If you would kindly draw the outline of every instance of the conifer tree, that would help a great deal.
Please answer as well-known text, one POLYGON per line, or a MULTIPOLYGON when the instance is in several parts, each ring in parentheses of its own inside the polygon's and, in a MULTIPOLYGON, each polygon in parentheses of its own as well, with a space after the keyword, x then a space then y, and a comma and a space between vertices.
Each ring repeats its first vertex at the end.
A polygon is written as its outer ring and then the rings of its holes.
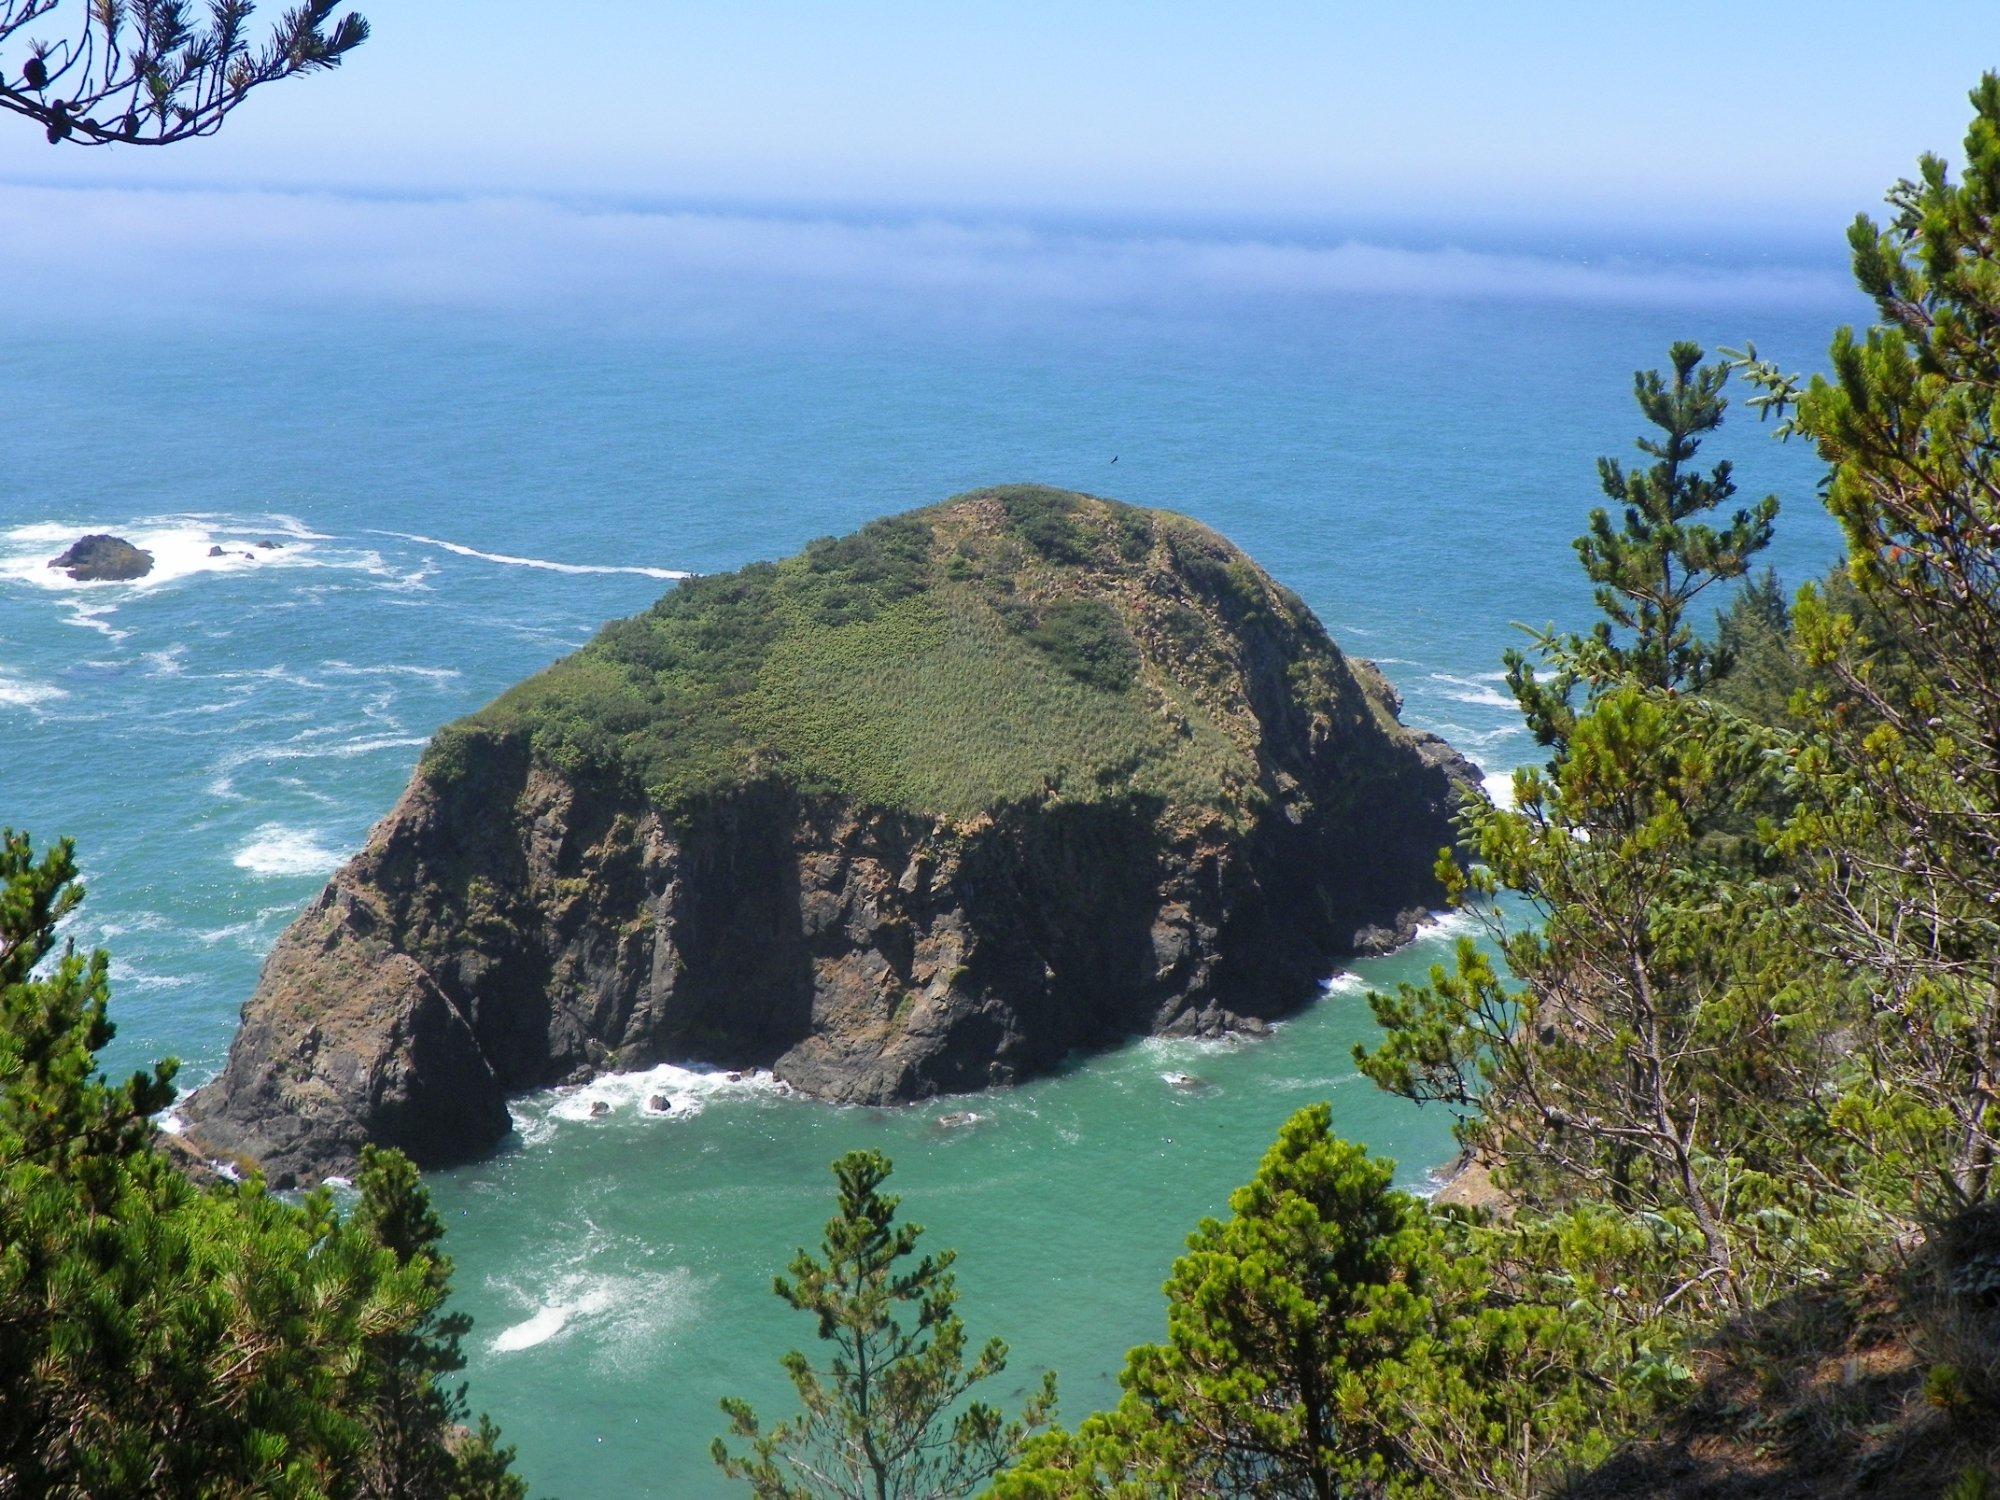
POLYGON ((444 1232, 412 1163, 401 1152, 364 1145, 356 1185, 361 1196, 352 1219, 355 1230, 419 1276, 421 1311, 408 1321, 368 1340, 371 1398, 364 1493, 372 1500, 423 1500, 449 1494, 453 1500, 505 1500, 525 1494, 525 1483, 505 1471, 507 1450, 498 1448, 498 1430, 483 1416, 477 1433, 463 1428, 468 1416, 465 1386, 446 1383, 465 1363, 460 1344, 472 1321, 466 1314, 443 1311, 453 1266, 440 1248, 444 1232), (501 1459, 496 1472, 486 1473, 496 1456, 501 1459))
POLYGON ((340 0, 308 0, 287 9, 258 45, 250 35, 251 0, 211 0, 201 21, 193 18, 188 0, 95 1, 67 6, 65 0, 0 0, 0 107, 37 123, 50 143, 162 145, 210 134, 255 88, 284 78, 335 67, 368 37, 368 24, 358 13, 341 14, 340 0), (62 28, 56 40, 47 40, 44 28, 62 28))
POLYGON ((733 1397, 722 1402, 734 1435, 749 1447, 739 1456, 719 1437, 711 1448, 717 1465, 764 1500, 940 1500, 969 1494, 1013 1457, 1029 1433, 1045 1424, 1055 1401, 1052 1374, 1013 1421, 969 1393, 1005 1369, 1006 1346, 994 1338, 969 1360, 949 1250, 915 1259, 921 1228, 895 1220, 899 1200, 879 1191, 892 1167, 878 1152, 850 1152, 834 1163, 839 1209, 827 1224, 819 1257, 803 1249, 773 1287, 785 1303, 816 1318, 818 1337, 832 1347, 824 1369, 796 1350, 782 1360, 804 1410, 766 1432, 748 1403, 733 1397))
MULTIPOLYGON (((401 1158, 380 1159, 370 1228, 342 1219, 323 1189, 294 1204, 269 1195, 257 1181, 199 1187, 159 1143, 150 1115, 172 1100, 170 1063, 115 1085, 99 1073, 95 1054, 111 1038, 106 955, 56 951, 55 925, 81 900, 71 846, 62 842, 38 860, 24 835, 0 835, 0 1494, 83 1496, 277 1495, 312 1500, 363 1493, 379 1411, 372 1355, 406 1335, 427 1350, 449 1266, 391 1247, 436 1225, 401 1158)), ((468 1473, 505 1476, 506 1454, 437 1429, 431 1439, 480 1462, 449 1472, 445 1486, 408 1493, 512 1498, 519 1487, 463 1488, 468 1473)))
POLYGON ((1794 759, 1801 812, 1789 831, 1789 848, 1810 864, 1824 930, 1867 991, 1866 1078, 1848 1097, 1847 1125, 1886 1138, 1945 1142, 1925 1160, 1904 1156, 1936 1196, 1955 1204, 1986 1202, 2000 1188, 2000 736, 2000 324, 2000 76, 1988 73, 1975 90, 1962 180, 1933 154, 1890 192, 1887 223, 1860 216, 1849 233, 1855 279, 1877 306, 1879 323, 1862 334, 1842 328, 1831 346, 1831 375, 1803 382, 1747 351, 1741 363, 1763 393, 1756 404, 1813 443, 1832 468, 1825 503, 1844 529, 1858 610, 1813 589, 1800 601, 1796 636, 1818 683, 1805 702, 1810 732, 1794 759))
POLYGON ((994 1488, 995 1500, 1136 1500, 1150 1496, 1283 1497, 1304 1500, 1450 1493, 1532 1495, 1579 1453, 1571 1445, 1591 1424, 1584 1398, 1590 1361, 1579 1322, 1498 1295, 1489 1264, 1464 1229, 1390 1186, 1393 1167, 1332 1134, 1327 1105, 1303 1109, 1285 1124, 1250 1182, 1231 1197, 1231 1217, 1201 1223, 1167 1281, 1167 1340, 1132 1350, 1121 1378, 1126 1394, 1118 1408, 1036 1441, 994 1488))
POLYGON ((1470 871, 1445 858, 1439 871, 1455 901, 1472 905, 1506 961, 1507 979, 1468 940, 1428 983, 1369 998, 1385 1031, 1380 1047, 1355 1051, 1364 1072, 1391 1091, 1458 1109, 1465 1146, 1548 1209, 1594 1198, 1683 1217, 1701 1248, 1694 1295, 1735 1302, 1744 1288, 1725 1207, 1770 1153, 1757 1139, 1772 1107, 1763 1085, 1806 1064, 1787 1055, 1781 1027, 1743 975, 1779 905, 1722 830, 1745 827, 1771 787, 1767 738, 1698 698, 1725 663, 1693 630, 1688 609, 1713 584, 1741 576, 1772 535, 1776 498, 1737 511, 1720 530, 1701 519, 1735 494, 1727 462, 1703 476, 1690 468, 1704 436, 1722 423, 1725 367, 1703 365, 1699 346, 1674 344, 1669 375, 1641 372, 1634 396, 1662 437, 1638 442, 1656 462, 1641 473, 1601 459, 1603 490, 1624 503, 1621 527, 1600 507, 1575 545, 1604 617, 1588 635, 1538 634, 1539 667, 1518 650, 1507 654, 1509 680, 1529 726, 1555 753, 1547 770, 1516 773, 1514 808, 1469 807, 1464 820, 1470 871), (1510 922, 1510 903, 1526 904, 1531 923, 1510 922))
POLYGON ((1701 519, 1733 500, 1736 490, 1731 463, 1721 460, 1705 475, 1693 466, 1705 436, 1721 427, 1727 404, 1722 392, 1730 370, 1727 364, 1704 365, 1702 348, 1684 340, 1669 347, 1670 374, 1645 370, 1634 375, 1634 396, 1642 414, 1661 435, 1636 439, 1636 447, 1655 461, 1644 469, 1629 469, 1609 456, 1598 460, 1600 488, 1619 510, 1595 509, 1575 546, 1603 617, 1586 637, 1544 631, 1536 637, 1549 678, 1541 679, 1525 652, 1506 653, 1510 685, 1540 742, 1559 749, 1576 717, 1573 695, 1580 684, 1591 694, 1624 680, 1659 690, 1699 691, 1727 664, 1718 649, 1696 635, 1689 613, 1696 598, 1715 584, 1744 576, 1754 555, 1769 544, 1779 503, 1774 495, 1736 511, 1720 529, 1701 519))

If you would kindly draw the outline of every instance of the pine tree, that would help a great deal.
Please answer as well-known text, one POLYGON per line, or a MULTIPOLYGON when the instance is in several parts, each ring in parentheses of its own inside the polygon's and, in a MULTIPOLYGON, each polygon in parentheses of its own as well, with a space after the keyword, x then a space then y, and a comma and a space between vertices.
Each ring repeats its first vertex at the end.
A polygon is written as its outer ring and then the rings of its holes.
POLYGON ((1660 690, 1699 691, 1727 664, 1716 648, 1695 634, 1690 607, 1707 588, 1746 574, 1751 558, 1769 544, 1780 502, 1773 495, 1734 513, 1720 530, 1700 518, 1724 507, 1737 493, 1731 465, 1725 459, 1704 475, 1692 467, 1704 437, 1721 427, 1727 403, 1723 396, 1729 365, 1702 365, 1703 349, 1683 340, 1669 347, 1670 375, 1645 370, 1634 374, 1634 400, 1661 436, 1636 439, 1638 449, 1655 460, 1648 468, 1629 470, 1611 457, 1598 460, 1600 487, 1619 509, 1619 523, 1603 507, 1590 512, 1587 531, 1574 543, 1603 617, 1586 637, 1543 631, 1535 637, 1550 677, 1541 678, 1525 652, 1505 653, 1510 684, 1537 739, 1559 750, 1578 713, 1572 698, 1580 685, 1592 694, 1622 681, 1660 690))
POLYGON ((250 36, 248 0, 212 0, 203 24, 190 20, 186 0, 152 0, 136 5, 96 3, 71 7, 66 35, 51 43, 42 28, 64 25, 57 13, 65 0, 13 0, 0 4, 0 51, 13 51, 0 70, 0 107, 40 125, 49 143, 163 145, 213 133, 253 89, 284 78, 335 67, 370 34, 366 21, 356 13, 339 14, 340 0, 308 0, 287 9, 258 46, 250 36))
POLYGON ((800 1415, 766 1432, 747 1402, 733 1398, 722 1402, 734 1436, 749 1446, 747 1455, 734 1455, 722 1438, 713 1444, 714 1460, 730 1477, 745 1481, 762 1500, 838 1497, 842 1500, 940 1500, 969 1494, 1015 1455, 1028 1433, 1044 1425, 1055 1400, 1052 1374, 1012 1422, 991 1405, 966 1399, 974 1388, 1005 1369, 1006 1345, 992 1338, 968 1363, 950 1250, 913 1260, 922 1229, 895 1221, 899 1200, 879 1192, 892 1167, 879 1152, 851 1152, 834 1163, 839 1209, 827 1224, 819 1257, 802 1249, 773 1289, 787 1304, 816 1318, 818 1337, 833 1347, 825 1369, 795 1350, 782 1361, 804 1408, 800 1415))
POLYGON ((1498 1295, 1489 1264, 1468 1232, 1390 1185, 1393 1167, 1332 1134, 1327 1105, 1302 1110, 1286 1123, 1251 1181, 1231 1197, 1231 1217, 1201 1223, 1167 1281, 1167 1339, 1130 1352, 1118 1408, 1036 1441, 994 1488, 995 1500, 1071 1500, 1157 1496, 1298 1497, 1303 1500, 1466 1492, 1529 1495, 1582 1453, 1572 1446, 1591 1424, 1585 1399, 1590 1359, 1579 1322, 1498 1295))
MULTIPOLYGON (((340 1218, 324 1189, 291 1203, 269 1195, 257 1181, 198 1187, 161 1146, 150 1116, 172 1100, 170 1063, 115 1085, 98 1073, 95 1053, 111 1038, 106 956, 56 950, 55 926, 81 899, 71 847, 63 842, 37 861, 26 837, 0 836, 0 1494, 112 1497, 204 1494, 333 1497, 358 1493, 379 1415, 372 1354, 406 1336, 429 1349, 448 1266, 390 1247, 436 1224, 400 1157, 377 1165, 396 1192, 377 1190, 371 1227, 340 1218)), ((515 1497, 517 1488, 413 1490, 413 1494, 515 1497)), ((435 1441, 474 1456, 479 1439, 438 1432, 435 1441)))
POLYGON ((352 1216, 353 1230, 390 1254, 398 1267, 413 1271, 419 1279, 421 1310, 410 1321, 368 1339, 371 1403, 364 1493, 372 1500, 425 1500, 446 1494, 464 1500, 475 1494, 502 1497, 525 1495, 525 1484, 505 1472, 504 1460, 496 1473, 486 1474, 498 1453, 498 1430, 483 1416, 477 1434, 466 1432, 466 1387, 445 1382, 465 1364, 460 1345, 472 1322, 466 1314, 444 1312, 453 1266, 439 1247, 445 1233, 413 1164, 399 1152, 364 1146, 356 1184, 361 1198, 352 1216))
POLYGON ((1747 351, 1742 359, 1764 410, 1813 443, 1832 468, 1825 502, 1844 530, 1857 609, 1818 589, 1802 597, 1796 626, 1800 652, 1819 680, 1794 766, 1801 811, 1789 830, 1789 850, 1809 864, 1823 933, 1864 988, 1871 1022, 1857 1032, 1866 1060, 1843 1117, 1851 1129, 1909 1143, 1908 1165, 1946 1205, 1986 1202, 2000 1187, 2000 724, 2000 415, 1992 399, 2000 374, 2000 76, 1987 74, 1975 90, 1962 181, 1935 155, 1890 192, 1887 224, 1859 216, 1849 234, 1856 280, 1877 306, 1880 323, 1862 334, 1843 328, 1832 341, 1831 376, 1800 382, 1747 351))
POLYGON ((1600 508, 1575 546, 1604 616, 1588 635, 1540 633, 1538 665, 1516 650, 1507 654, 1508 677, 1528 724, 1555 755, 1546 770, 1516 773, 1514 807, 1472 806, 1464 817, 1470 871, 1446 858, 1439 870, 1455 900, 1472 906, 1505 959, 1507 979, 1468 941, 1428 982, 1369 998, 1386 1033, 1377 1049, 1355 1049, 1363 1070, 1390 1091, 1459 1110, 1465 1146, 1543 1209, 1596 1199, 1681 1217, 1701 1249, 1695 1296, 1735 1301, 1744 1288, 1725 1205, 1743 1199, 1746 1173, 1762 1184, 1771 1079, 1808 1093, 1777 1017, 1745 975, 1759 966, 1782 907, 1743 850, 1741 834, 1771 795, 1770 737, 1701 700, 1727 661, 1694 633, 1688 610, 1704 590, 1742 574, 1771 537, 1776 498, 1737 511, 1721 530, 1700 519, 1735 495, 1726 461, 1702 476, 1690 467, 1703 437, 1722 423, 1725 366, 1703 366, 1700 347, 1675 343, 1669 376, 1644 371, 1634 379, 1637 404, 1663 436, 1637 444, 1656 461, 1641 473, 1601 459, 1602 489, 1623 503, 1621 528, 1600 508))

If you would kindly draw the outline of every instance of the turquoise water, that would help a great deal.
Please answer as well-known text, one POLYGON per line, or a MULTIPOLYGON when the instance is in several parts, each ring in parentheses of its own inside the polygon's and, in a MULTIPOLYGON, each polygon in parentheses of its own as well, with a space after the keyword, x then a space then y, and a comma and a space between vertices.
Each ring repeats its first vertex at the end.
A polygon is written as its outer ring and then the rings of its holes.
MULTIPOLYGON (((264 952, 398 793, 427 735, 667 588, 663 571, 724 569, 979 484, 1030 478, 1186 510, 1226 532, 1308 600, 1348 650, 1379 659, 1406 697, 1408 721, 1446 733, 1496 775, 1532 756, 1497 681, 1511 622, 1577 621, 1588 601, 1567 546, 1595 497, 1592 459, 1634 435, 1628 376, 1679 335, 1760 347, 1805 362, 1849 305, 1766 304, 1732 286, 1582 297, 1270 290, 1113 300, 937 290, 771 300, 716 279, 677 293, 682 316, 558 319, 531 308, 297 307, 247 322, 205 318, 144 333, 94 314, 0 348, 9 445, 0 484, 0 821, 78 838, 92 893, 76 935, 113 948, 119 1033, 109 1063, 178 1054, 190 1084, 216 1069, 264 952), (160 574, 137 586, 70 587, 41 564, 83 529, 112 529, 158 551, 160 574)), ((970 1326, 1014 1345, 1010 1389, 1057 1368, 1072 1418, 1108 1398, 1124 1348, 1160 1329, 1159 1283, 1191 1223, 1224 1204, 1290 1110, 1327 1097, 1342 1130, 1397 1158, 1413 1186, 1449 1152, 1447 1120, 1397 1106, 1355 1079, 1347 1051, 1367 1030, 1358 987, 1417 973, 1442 950, 1438 939, 1363 966, 1268 1042, 1221 1047, 1143 1043, 1011 1092, 896 1111, 838 1109, 700 1078, 599 1085, 614 1111, 591 1120, 584 1095, 524 1101, 519 1141, 494 1161, 432 1178, 458 1264, 475 1402, 500 1419, 535 1485, 573 1497, 714 1493, 704 1450, 729 1392, 785 1410, 775 1356, 809 1332, 769 1294, 770 1276, 826 1216, 830 1158, 859 1144, 890 1152, 910 1214, 958 1250, 970 1326), (646 1118, 639 1103, 660 1085, 680 1100, 672 1118, 646 1118), (977 1123, 945 1130, 938 1115, 970 1108, 977 1123)), ((1747 422, 1728 434, 1748 491, 1778 488, 1789 505, 1775 559, 1796 579, 1834 555, 1808 455, 1769 444, 1747 422)))

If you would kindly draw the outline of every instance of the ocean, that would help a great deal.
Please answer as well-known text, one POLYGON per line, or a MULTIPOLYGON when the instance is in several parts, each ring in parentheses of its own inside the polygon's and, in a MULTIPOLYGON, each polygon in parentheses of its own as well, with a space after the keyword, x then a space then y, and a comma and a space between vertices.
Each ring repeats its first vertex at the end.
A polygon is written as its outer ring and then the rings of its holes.
MULTIPOLYGON (((727 569, 982 484, 1029 479, 1185 511, 1226 533, 1308 601, 1347 651, 1378 661, 1404 696, 1406 720, 1452 738, 1493 780, 1534 759, 1498 671, 1518 624, 1583 623, 1590 599, 1569 544, 1596 499, 1594 457, 1631 452, 1630 376, 1678 337, 1737 343, 1810 367, 1835 323, 1861 315, 1834 267, 1424 250, 926 224, 533 228, 535 253, 495 257, 501 216, 434 244, 413 230, 291 257, 305 231, 170 247, 157 283, 140 255, 99 283, 78 272, 61 312, 0 344, 8 440, 0 480, 0 822, 77 840, 90 894, 73 934, 114 954, 114 1070, 173 1054, 189 1086, 215 1072, 271 942, 399 794, 428 735, 693 573, 727 569), (155 552, 156 572, 136 585, 73 585, 45 560, 91 530, 111 530, 155 552)), ((830 1159, 858 1145, 889 1152, 906 1214, 956 1250, 970 1334, 1008 1339, 1007 1399, 1055 1368, 1070 1420, 1113 1398, 1124 1349, 1163 1330, 1159 1285, 1187 1232, 1247 1178, 1285 1116, 1316 1099, 1418 1189, 1451 1153, 1450 1119, 1391 1101, 1355 1075, 1349 1051, 1370 1033, 1363 990, 1421 976, 1463 921, 1446 917, 1409 950, 1332 975, 1324 998, 1261 1042, 1140 1042, 1017 1089, 890 1110, 837 1108, 678 1068, 520 1101, 517 1137, 493 1160, 429 1177, 456 1262, 473 1404, 498 1419, 536 1490, 576 1497, 728 1494, 705 1457, 723 1395, 746 1395, 773 1419, 792 1409, 777 1358, 812 1332, 770 1294, 770 1279, 831 1212, 830 1159)), ((1814 498, 1815 462, 1736 412, 1721 439, 1749 498, 1774 489, 1786 503, 1772 560, 1796 583, 1831 563, 1838 539, 1814 498)), ((305 205, 341 225, 415 213, 408 205, 305 205)))

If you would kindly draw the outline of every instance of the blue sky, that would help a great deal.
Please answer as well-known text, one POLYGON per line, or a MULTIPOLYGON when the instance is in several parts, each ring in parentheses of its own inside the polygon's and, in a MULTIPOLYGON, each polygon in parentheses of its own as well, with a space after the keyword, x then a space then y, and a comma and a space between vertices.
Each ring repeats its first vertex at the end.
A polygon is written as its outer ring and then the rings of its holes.
POLYGON ((781 206, 1372 225, 1485 225, 1535 235, 1586 226, 1826 234, 1908 169, 1919 148, 1954 148, 1967 114, 1963 96, 1981 67, 2000 65, 2000 17, 1986 0, 1815 0, 1811 3, 1327 3, 1129 0, 753 0, 699 5, 648 0, 377 0, 363 6, 377 33, 340 74, 270 88, 214 140, 153 154, 53 150, 20 126, 0 131, 0 179, 16 182, 195 184, 424 194, 572 194, 648 204, 781 206))

